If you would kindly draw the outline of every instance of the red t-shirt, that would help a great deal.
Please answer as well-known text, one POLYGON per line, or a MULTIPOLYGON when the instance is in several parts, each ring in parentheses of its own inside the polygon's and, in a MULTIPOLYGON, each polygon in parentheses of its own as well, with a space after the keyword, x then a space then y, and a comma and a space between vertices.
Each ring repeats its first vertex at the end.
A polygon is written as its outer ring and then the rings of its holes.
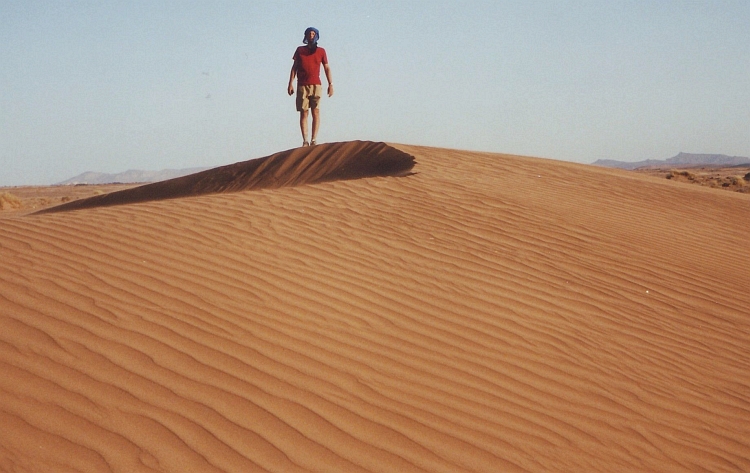
POLYGON ((299 46, 295 52, 293 58, 297 67, 297 82, 298 86, 313 85, 321 85, 320 72, 320 64, 328 64, 327 56, 325 50, 318 46, 315 51, 311 52, 308 46, 299 46))

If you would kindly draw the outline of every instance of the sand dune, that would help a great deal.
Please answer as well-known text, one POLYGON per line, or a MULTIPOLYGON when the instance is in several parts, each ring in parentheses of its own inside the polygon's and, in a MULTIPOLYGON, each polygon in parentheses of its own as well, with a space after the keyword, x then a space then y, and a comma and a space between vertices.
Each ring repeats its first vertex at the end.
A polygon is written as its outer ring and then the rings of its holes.
POLYGON ((327 181, 356 179, 379 176, 398 176, 407 174, 414 165, 413 157, 386 144, 356 141, 357 142, 334 143, 311 147, 292 149, 263 158, 251 160, 204 171, 186 176, 80 200, 42 210, 37 213, 47 213, 105 206, 118 205, 183 197, 192 197, 200 195, 284 187, 318 183, 327 181))
POLYGON ((84 211, 9 216, 0 222, 0 471, 346 472, 569 471, 750 471, 750 202, 750 196, 614 170, 534 158, 399 145, 345 143, 287 153, 245 172, 231 166, 177 186, 100 198, 84 211), (367 148, 393 154, 398 165, 382 173, 342 170, 337 163, 356 164, 367 148))

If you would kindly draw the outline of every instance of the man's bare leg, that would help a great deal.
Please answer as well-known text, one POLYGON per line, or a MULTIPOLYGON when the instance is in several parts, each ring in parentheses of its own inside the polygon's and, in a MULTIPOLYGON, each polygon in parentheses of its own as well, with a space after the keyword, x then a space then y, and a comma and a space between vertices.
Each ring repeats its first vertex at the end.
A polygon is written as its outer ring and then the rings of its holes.
MULTIPOLYGON (((308 111, 304 110, 300 112, 300 126, 301 132, 303 139, 303 143, 308 143, 307 134, 308 122, 307 117, 308 119, 308 111)), ((313 112, 313 125, 315 122, 315 115, 313 112)), ((313 138, 315 135, 313 133, 313 138)))
POLYGON ((318 108, 314 108, 313 110, 312 108, 312 139, 311 143, 315 143, 316 141, 318 130, 320 123, 319 110, 318 108))

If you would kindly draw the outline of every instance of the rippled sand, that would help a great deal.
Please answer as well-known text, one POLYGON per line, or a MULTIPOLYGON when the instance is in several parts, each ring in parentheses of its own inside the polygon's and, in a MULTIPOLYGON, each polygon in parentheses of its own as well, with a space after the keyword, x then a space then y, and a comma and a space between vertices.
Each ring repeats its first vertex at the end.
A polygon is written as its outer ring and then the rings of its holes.
POLYGON ((160 183, 70 202, 45 215, 16 212, 0 220, 0 471, 336 472, 583 471, 750 471, 750 196, 614 170, 537 158, 353 141, 300 149, 160 183))

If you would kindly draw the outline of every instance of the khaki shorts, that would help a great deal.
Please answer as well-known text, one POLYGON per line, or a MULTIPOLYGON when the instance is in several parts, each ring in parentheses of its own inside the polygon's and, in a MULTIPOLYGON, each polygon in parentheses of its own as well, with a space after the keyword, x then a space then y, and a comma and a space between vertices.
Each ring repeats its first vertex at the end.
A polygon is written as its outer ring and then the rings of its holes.
POLYGON ((299 86, 297 91, 296 102, 297 111, 304 111, 310 109, 310 108, 315 109, 319 107, 321 95, 322 95, 322 85, 307 85, 305 86, 299 86))

